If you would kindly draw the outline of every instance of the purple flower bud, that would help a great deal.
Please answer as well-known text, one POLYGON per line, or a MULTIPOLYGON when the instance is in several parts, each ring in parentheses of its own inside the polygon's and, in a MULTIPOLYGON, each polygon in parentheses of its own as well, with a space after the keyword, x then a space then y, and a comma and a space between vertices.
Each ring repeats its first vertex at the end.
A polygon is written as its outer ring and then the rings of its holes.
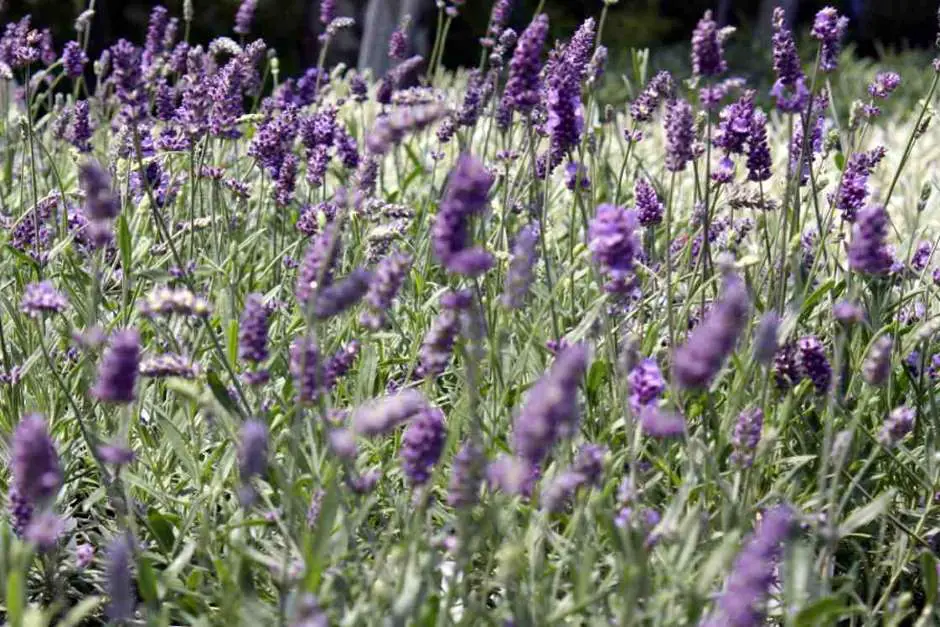
POLYGON ((785 25, 785 14, 783 8, 775 7, 773 15, 773 33, 772 42, 774 71, 777 77, 771 93, 776 98, 778 110, 788 113, 795 113, 803 110, 809 97, 809 91, 805 85, 805 78, 796 45, 792 33, 785 25))
POLYGON ((822 343, 815 336, 807 336, 800 339, 797 343, 795 360, 798 366, 800 375, 811 380, 818 395, 828 393, 832 380, 832 371, 822 343))
POLYGON ((336 0, 320 0, 320 15, 319 15, 321 24, 328 25, 336 18, 336 0))
POLYGON ((368 289, 373 275, 367 270, 359 268, 354 270, 340 282, 326 286, 320 291, 314 306, 314 313, 317 318, 324 319, 337 315, 356 305, 362 298, 368 289))
POLYGON ((85 543, 77 546, 75 550, 76 560, 76 567, 81 570, 83 570, 91 564, 94 558, 95 550, 93 545, 85 543))
POLYGON ((316 292, 320 287, 317 282, 322 280, 324 287, 331 284, 333 269, 341 252, 341 244, 338 231, 334 224, 330 222, 321 233, 308 247, 302 264, 298 272, 295 294, 298 301, 305 305, 309 303, 316 292))
POLYGON ((89 59, 81 46, 77 41, 69 41, 65 46, 62 56, 62 64, 66 74, 70 78, 74 80, 82 76, 85 65, 89 59))
POLYGON ((239 325, 238 346, 239 358, 256 363, 266 360, 268 356, 267 341, 269 309, 264 303, 260 294, 251 294, 246 298, 239 325))
POLYGON ((164 353, 142 359, 139 368, 139 374, 144 377, 151 378, 165 378, 174 377, 186 379, 194 379, 200 369, 187 357, 174 353, 164 353))
POLYGON ((508 269, 501 301, 507 309, 518 309, 522 307, 530 287, 534 280, 534 272, 537 256, 538 224, 529 224, 522 228, 516 236, 508 269))
POLYGON ((44 419, 37 414, 31 414, 22 418, 13 433, 11 445, 11 461, 12 479, 11 488, 15 489, 16 495, 32 506, 38 506, 54 497, 62 483, 62 472, 54 444, 48 433, 44 419))
POLYGON ((56 289, 50 281, 43 281, 38 283, 32 283, 26 286, 20 305, 21 311, 32 318, 41 318, 43 314, 51 314, 62 313, 68 306, 68 301, 64 295, 56 289))
POLYGON ((248 483, 253 477, 263 475, 267 467, 268 451, 268 431, 266 425, 256 420, 249 420, 242 425, 239 438, 238 453, 239 471, 242 483, 248 483))
POLYGON ((402 437, 401 453, 403 472, 413 486, 423 485, 430 477, 431 470, 440 458, 446 439, 446 433, 443 418, 443 414, 439 409, 428 406, 419 412, 411 419, 402 437))
POLYGON ((687 388, 704 388, 709 386, 720 370, 726 359, 733 351, 739 335, 746 321, 749 307, 749 299, 745 285, 738 277, 728 276, 721 298, 702 323, 697 326, 688 337, 686 343, 675 351, 673 361, 673 374, 678 385, 687 388))
POLYGON ((699 21, 692 35, 692 45, 691 60, 694 75, 704 77, 717 76, 727 71, 727 64, 725 60, 722 42, 717 23, 712 18, 712 12, 708 9, 699 21))
POLYGON ((749 133, 747 159, 748 180, 755 182, 761 182, 769 180, 772 174, 772 158, 768 143, 766 127, 767 117, 762 111, 758 110, 753 113, 749 133))
POLYGON ((900 75, 895 72, 879 72, 875 77, 874 81, 868 86, 868 92, 873 98, 884 99, 890 96, 897 88, 900 85, 901 79, 900 75))
POLYGON ((24 537, 30 542, 36 545, 41 552, 48 552, 55 548, 64 530, 64 523, 61 517, 50 511, 45 511, 32 518, 24 533, 24 537))
POLYGON ((408 389, 401 392, 384 397, 361 406, 354 411, 351 418, 352 430, 361 435, 369 437, 381 435, 389 432, 415 415, 429 408, 429 404, 423 395, 416 390, 408 389))
POLYGON ((360 348, 360 344, 357 340, 353 340, 343 345, 340 349, 327 360, 324 366, 324 388, 328 390, 333 388, 339 379, 346 375, 352 366, 358 356, 360 348))
POLYGON ((509 74, 502 101, 508 112, 516 111, 525 115, 539 103, 541 58, 549 27, 549 22, 547 14, 539 14, 529 25, 520 37, 511 60, 509 74))
POLYGON ((386 312, 390 310, 397 294, 411 265, 412 259, 410 255, 395 250, 381 261, 373 273, 369 287, 364 299, 368 309, 360 316, 360 323, 372 330, 379 330, 387 324, 386 312))
POLYGON ((453 458, 447 501, 450 506, 459 509, 469 508, 476 504, 479 498, 479 492, 483 477, 485 459, 482 453, 476 445, 467 441, 453 458))
POLYGON ((250 33, 252 24, 257 6, 257 0, 243 0, 238 9, 235 16, 235 20, 234 33, 245 36, 250 33))
POLYGON ((759 443, 764 419, 763 411, 759 408, 750 408, 741 412, 736 421, 732 437, 732 445, 734 450, 731 456, 731 463, 746 468, 752 465, 756 449, 759 443))
POLYGON ((852 302, 843 300, 836 303, 833 309, 833 316, 839 322, 846 325, 856 324, 864 319, 864 311, 860 305, 852 302))
POLYGON ((109 619, 116 622, 126 621, 133 617, 136 604, 135 580, 132 573, 133 553, 133 538, 126 533, 115 537, 108 546, 105 559, 106 590, 110 599, 106 612, 109 619))
POLYGON ((650 121, 654 112, 663 100, 672 97, 673 87, 673 80, 671 74, 667 71, 659 71, 649 82, 637 98, 631 105, 630 114, 634 121, 640 123, 650 121))
POLYGON ((882 429, 879 434, 878 439, 883 445, 890 448, 897 444, 907 436, 914 428, 916 413, 914 409, 902 406, 894 409, 888 416, 882 429))
POLYGON ((891 372, 891 355, 894 344, 892 339, 889 335, 885 335, 878 338, 872 345, 867 357, 862 366, 862 375, 864 380, 869 384, 873 386, 879 386, 885 384, 890 376, 891 372))
POLYGON ((685 418, 679 414, 660 408, 653 403, 642 407, 639 417, 641 428, 646 435, 658 439, 666 439, 682 437, 686 430, 685 418))
POLYGON ((613 282, 632 276, 634 261, 640 251, 640 243, 636 234, 637 220, 636 213, 615 205, 603 204, 597 207, 596 213, 589 226, 588 235, 589 240, 588 245, 595 261, 613 282))
POLYGON ((419 361, 415 373, 416 378, 420 379, 439 376, 444 372, 450 361, 460 328, 460 313, 462 309, 466 309, 469 303, 455 303, 451 306, 442 298, 442 309, 431 325, 419 351, 419 361))
POLYGON ((641 413, 642 409, 658 400, 666 388, 666 383, 655 360, 647 358, 640 361, 627 376, 627 383, 629 391, 629 404, 632 413, 637 416, 641 413))
POLYGON ((641 225, 648 228, 659 224, 662 222, 664 211, 663 203, 659 199, 655 190, 646 178, 637 178, 634 188, 634 192, 637 217, 641 225))
POLYGON ((837 196, 830 194, 829 199, 842 213, 843 219, 848 222, 854 222, 857 214, 863 207, 869 195, 867 183, 870 175, 884 157, 886 150, 882 147, 878 147, 869 152, 857 152, 852 155, 845 167, 837 196))
POLYGON ((693 160, 693 146, 695 139, 694 122, 691 105, 683 100, 673 99, 667 103, 665 119, 666 143, 666 155, 665 164, 668 171, 679 172, 685 170, 687 163, 693 160))
POLYGON ((762 364, 769 364, 773 360, 778 348, 778 337, 781 320, 778 314, 774 312, 768 312, 761 319, 755 332, 753 344, 753 357, 756 362, 762 364))
POLYGON ((432 239, 435 255, 448 270, 458 273, 477 270, 488 261, 488 253, 478 249, 468 257, 459 257, 458 254, 468 249, 470 219, 481 214, 486 209, 489 191, 494 182, 494 178, 482 163, 468 154, 461 156, 451 173, 445 194, 441 201, 432 230, 432 239))
POLYGON ((294 380, 294 384, 298 402, 305 404, 313 403, 318 397, 323 383, 319 352, 315 340, 306 336, 298 338, 290 345, 290 372, 294 380))
POLYGON ((841 43, 848 26, 849 19, 839 15, 836 9, 832 7, 825 7, 816 14, 811 32, 812 36, 820 42, 820 53, 819 68, 824 72, 832 72, 837 68, 839 53, 841 49, 841 43))
POLYGON ((861 211, 853 228, 852 237, 848 247, 848 253, 849 265, 852 270, 860 273, 876 275, 885 274, 889 271, 893 262, 893 258, 886 244, 888 221, 888 217, 884 207, 880 206, 874 206, 861 211))
POLYGON ((100 401, 112 403, 132 403, 135 398, 135 387, 140 361, 140 337, 137 331, 132 328, 113 334, 109 348, 102 359, 98 369, 98 379, 90 393, 100 401))

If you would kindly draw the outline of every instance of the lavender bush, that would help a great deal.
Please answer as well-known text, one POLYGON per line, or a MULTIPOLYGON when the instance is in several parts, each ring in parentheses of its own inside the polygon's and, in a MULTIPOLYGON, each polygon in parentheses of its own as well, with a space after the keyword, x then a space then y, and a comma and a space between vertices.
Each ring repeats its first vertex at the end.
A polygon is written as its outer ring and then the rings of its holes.
MULTIPOLYGON (((602 107, 600 85, 620 78, 606 65, 605 4, 566 41, 548 42, 549 16, 536 14, 519 34, 506 26, 522 7, 496 0, 477 69, 453 74, 440 69, 448 31, 464 2, 440 1, 440 32, 429 59, 409 56, 406 18, 388 45, 394 69, 380 80, 321 63, 292 78, 280 74, 277 54, 253 33, 254 0, 232 9, 232 38, 190 42, 191 2, 180 16, 157 6, 141 44, 122 39, 89 60, 90 15, 78 16, 74 41, 56 42, 30 18, 8 25, 0 38, 0 184, 6 284, 0 302, 0 487, 5 497, 0 529, 0 610, 9 624, 479 625, 847 625, 936 623, 940 526, 938 285, 933 112, 940 62, 925 68, 927 91, 904 93, 925 80, 874 67, 866 83, 840 80, 848 20, 832 7, 818 12, 805 50, 775 11, 770 46, 776 83, 767 95, 751 90, 724 55, 733 34, 704 13, 691 37, 691 60, 685 76, 653 71, 634 53, 631 101, 602 107), (896 93, 920 102, 904 115, 883 113, 896 93)), ((324 47, 353 21, 323 1, 324 47)))

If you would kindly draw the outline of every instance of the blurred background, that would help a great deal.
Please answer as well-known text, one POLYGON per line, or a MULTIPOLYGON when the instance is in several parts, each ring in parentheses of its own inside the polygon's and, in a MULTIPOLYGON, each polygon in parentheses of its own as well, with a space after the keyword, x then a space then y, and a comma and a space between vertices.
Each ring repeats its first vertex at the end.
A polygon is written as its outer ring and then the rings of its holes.
MULTIPOLYGON (((769 23, 773 6, 784 6, 792 26, 805 35, 816 10, 829 3, 851 18, 849 53, 865 64, 867 60, 885 65, 916 66, 929 63, 937 27, 937 0, 648 0, 620 0, 610 8, 603 41, 611 50, 608 96, 612 101, 623 95, 617 77, 628 70, 631 49, 650 48, 653 67, 687 71, 689 34, 704 10, 713 9, 721 23, 739 28, 727 53, 735 73, 758 82, 769 73, 769 23)), ((357 26, 341 34, 330 48, 330 61, 371 68, 379 74, 387 70, 386 41, 404 13, 413 15, 412 52, 427 55, 438 20, 435 0, 337 0, 338 15, 354 17, 357 26)), ((284 71, 288 76, 316 63, 319 52, 319 0, 259 0, 251 38, 261 37, 277 50, 284 71)), ((95 0, 90 56, 95 59, 102 49, 122 36, 141 43, 154 0, 95 0)), ((73 19, 88 7, 89 0, 0 0, 0 19, 8 21, 31 13, 36 26, 52 27, 58 47, 74 36, 73 19)), ((479 61, 478 40, 486 29, 493 0, 465 0, 450 32, 444 61, 448 67, 473 66, 479 61)), ((217 36, 232 36, 233 19, 241 0, 192 0, 195 12, 191 40, 206 42, 217 36)), ((566 39, 584 18, 601 14, 602 0, 547 0, 545 6, 551 20, 553 38, 566 39)), ((516 0, 510 25, 521 31, 531 18, 539 0, 516 0)), ((167 0, 162 3, 178 16, 183 13, 183 0, 167 0)))

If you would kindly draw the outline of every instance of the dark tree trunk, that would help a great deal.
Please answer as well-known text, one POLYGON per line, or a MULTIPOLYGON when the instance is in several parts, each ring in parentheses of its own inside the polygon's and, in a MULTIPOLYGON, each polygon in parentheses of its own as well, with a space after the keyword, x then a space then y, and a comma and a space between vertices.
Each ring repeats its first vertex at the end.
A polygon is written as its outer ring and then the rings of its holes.
POLYGON ((380 76, 389 70, 391 65, 387 52, 389 38, 406 15, 411 15, 410 38, 410 54, 419 54, 426 57, 429 51, 432 29, 430 25, 433 20, 434 6, 433 0, 370 0, 366 8, 363 23, 363 35, 359 55, 358 65, 360 70, 371 69, 375 75, 380 76))

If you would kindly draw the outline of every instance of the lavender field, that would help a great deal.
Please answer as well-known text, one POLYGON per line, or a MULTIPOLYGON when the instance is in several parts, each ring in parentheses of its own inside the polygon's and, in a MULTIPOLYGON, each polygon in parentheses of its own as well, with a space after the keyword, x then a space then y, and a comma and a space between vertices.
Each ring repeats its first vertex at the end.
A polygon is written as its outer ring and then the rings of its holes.
POLYGON ((604 26, 610 0, 563 41, 549 41, 549 16, 538 11, 518 33, 507 26, 513 0, 496 0, 476 70, 444 71, 448 28, 461 17, 461 1, 440 0, 438 37, 428 59, 412 55, 405 21, 387 44, 394 69, 383 78, 323 64, 331 38, 352 24, 324 0, 321 64, 289 77, 252 23, 257 0, 245 0, 233 18, 231 38, 190 42, 191 2, 179 16, 157 6, 139 42, 115 41, 97 60, 88 57, 93 11, 76 16, 74 41, 53 41, 38 15, 7 25, 0 40, 0 278, 0 490, 0 614, 9 625, 639 625, 698 626, 940 625, 937 560, 940 549, 940 266, 936 168, 940 148, 933 116, 940 64, 859 70, 843 46, 849 21, 831 7, 818 11, 805 47, 776 11, 767 48, 776 81, 769 92, 739 77, 724 55, 736 36, 705 12, 691 36, 691 56, 682 75, 658 70, 646 51, 633 51, 627 71, 607 67, 604 26), (600 90, 626 84, 629 101, 607 105, 600 90))

